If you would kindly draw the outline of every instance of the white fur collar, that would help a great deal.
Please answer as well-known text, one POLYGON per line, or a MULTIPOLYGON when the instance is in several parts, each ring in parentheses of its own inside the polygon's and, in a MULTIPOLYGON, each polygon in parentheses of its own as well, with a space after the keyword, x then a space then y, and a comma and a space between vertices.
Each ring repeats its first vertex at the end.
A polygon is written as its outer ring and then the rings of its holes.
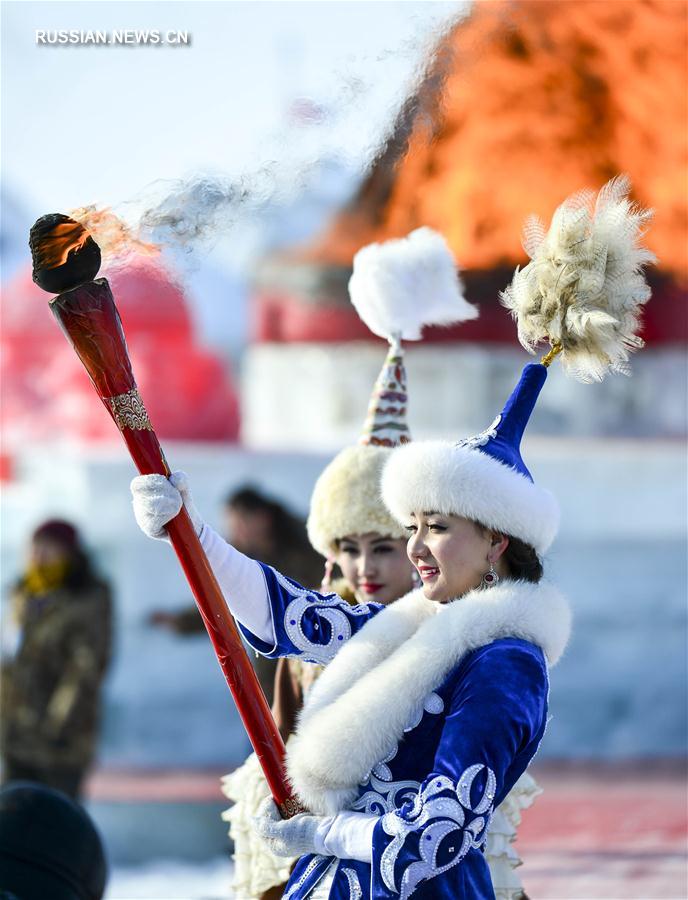
POLYGON ((541 646, 550 666, 555 664, 564 650, 570 631, 570 611, 564 598, 551 585, 506 581, 489 590, 474 590, 455 602, 443 606, 428 600, 417 590, 380 612, 346 644, 317 681, 300 716, 298 730, 289 743, 286 769, 297 794, 312 812, 331 815, 348 806, 356 796, 357 786, 374 766, 392 751, 429 693, 438 687, 466 653, 500 638, 517 637, 541 646))

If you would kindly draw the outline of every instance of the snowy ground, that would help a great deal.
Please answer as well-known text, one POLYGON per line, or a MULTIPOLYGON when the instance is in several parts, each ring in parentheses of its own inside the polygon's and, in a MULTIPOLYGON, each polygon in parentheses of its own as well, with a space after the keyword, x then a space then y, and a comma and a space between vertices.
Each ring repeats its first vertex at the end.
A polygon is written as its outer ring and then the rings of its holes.
POLYGON ((230 896, 229 884, 231 880, 232 864, 228 859, 218 858, 202 864, 193 864, 170 860, 159 860, 142 866, 124 867, 116 867, 112 873, 105 900, 227 900, 230 896))

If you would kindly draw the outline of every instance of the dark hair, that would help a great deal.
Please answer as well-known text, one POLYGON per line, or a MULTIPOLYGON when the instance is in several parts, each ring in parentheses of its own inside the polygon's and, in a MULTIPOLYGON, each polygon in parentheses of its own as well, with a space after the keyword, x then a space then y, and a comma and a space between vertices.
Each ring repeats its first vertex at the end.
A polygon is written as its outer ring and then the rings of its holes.
POLYGON ((77 529, 70 521, 59 519, 51 519, 44 522, 35 529, 32 536, 32 540, 49 540, 66 548, 72 550, 80 545, 80 537, 77 529))
MULTIPOLYGON (((538 583, 543 577, 543 565, 534 548, 517 538, 502 533, 509 541, 508 545, 502 556, 509 570, 510 577, 516 580, 522 580, 534 583, 538 583)), ((492 533, 500 533, 496 529, 490 528, 479 523, 475 523, 477 527, 483 534, 492 533)))
POLYGON ((538 583, 543 575, 543 565, 534 548, 517 538, 509 536, 509 543, 502 557, 508 566, 510 574, 515 579, 538 583))
POLYGON ((258 512, 265 512, 270 518, 272 536, 276 543, 292 546, 307 545, 304 523, 283 505, 249 484, 227 494, 225 501, 225 505, 232 510, 249 513, 258 512))
POLYGON ((79 531, 72 523, 61 519, 52 519, 46 521, 36 528, 32 535, 32 541, 48 540, 61 546, 69 558, 69 568, 64 581, 64 587, 77 591, 90 586, 96 577, 90 557, 82 543, 79 531))
POLYGON ((72 552, 71 559, 71 564, 65 579, 65 586, 74 590, 79 590, 90 586, 97 578, 90 558, 83 549, 77 548, 72 552))
POLYGON ((274 507, 278 505, 269 497, 250 485, 246 485, 231 492, 225 497, 225 503, 229 508, 245 511, 272 511, 274 507))

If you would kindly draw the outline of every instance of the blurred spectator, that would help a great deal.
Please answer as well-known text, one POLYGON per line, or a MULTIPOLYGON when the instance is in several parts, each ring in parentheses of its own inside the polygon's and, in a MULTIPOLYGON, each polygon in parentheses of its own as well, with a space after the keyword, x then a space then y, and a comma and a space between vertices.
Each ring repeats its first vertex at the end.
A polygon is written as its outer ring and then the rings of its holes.
MULTIPOLYGON (((245 485, 229 494, 224 503, 224 533, 233 546, 250 557, 256 558, 280 571, 285 572, 301 584, 316 587, 320 585, 323 573, 323 560, 308 541, 304 522, 295 516, 280 503, 250 485, 245 485)), ((176 612, 157 610, 150 617, 151 624, 163 626, 179 634, 190 634, 205 631, 205 627, 195 605, 176 612)), ((251 655, 253 664, 269 703, 273 700, 275 661, 251 655)))
POLYGON ((50 520, 40 526, 32 535, 27 569, 14 588, 11 600, 13 618, 18 630, 18 643, 14 657, 3 662, 2 693, 0 713, 4 781, 23 780, 40 782, 78 799, 83 778, 95 754, 99 729, 102 683, 111 650, 111 593, 108 585, 96 577, 75 527, 66 521, 50 520))
POLYGON ((102 841, 89 816, 79 805, 60 792, 28 782, 16 782, 0 789, 0 899, 5 900, 100 900, 105 892, 107 869, 102 841))

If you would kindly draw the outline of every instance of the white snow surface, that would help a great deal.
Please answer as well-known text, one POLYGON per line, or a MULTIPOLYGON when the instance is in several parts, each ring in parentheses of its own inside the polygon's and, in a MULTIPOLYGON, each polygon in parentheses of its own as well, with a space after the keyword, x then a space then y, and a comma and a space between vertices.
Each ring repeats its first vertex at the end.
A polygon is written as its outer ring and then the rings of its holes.
POLYGON ((156 860, 143 866, 119 867, 112 870, 104 900, 228 900, 233 896, 230 889, 233 867, 233 863, 224 858, 218 858, 204 863, 195 864, 171 860, 156 860))

